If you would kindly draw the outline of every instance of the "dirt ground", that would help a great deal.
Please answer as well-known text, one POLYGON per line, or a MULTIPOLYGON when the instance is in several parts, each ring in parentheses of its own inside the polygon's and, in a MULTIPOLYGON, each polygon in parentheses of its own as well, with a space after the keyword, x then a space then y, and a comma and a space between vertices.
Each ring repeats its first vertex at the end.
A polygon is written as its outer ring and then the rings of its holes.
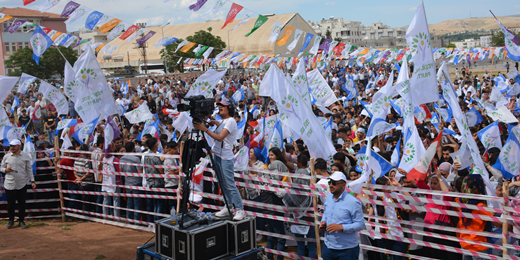
POLYGON ((155 235, 151 232, 141 231, 93 222, 71 222, 63 223, 57 219, 55 220, 44 220, 41 222, 25 222, 31 227, 24 230, 16 226, 19 224, 15 223, 16 228, 8 230, 5 228, 6 221, 0 221, 0 260, 27 259, 37 259, 41 260, 60 259, 90 260, 95 259, 136 259, 136 248, 142 245, 155 235))

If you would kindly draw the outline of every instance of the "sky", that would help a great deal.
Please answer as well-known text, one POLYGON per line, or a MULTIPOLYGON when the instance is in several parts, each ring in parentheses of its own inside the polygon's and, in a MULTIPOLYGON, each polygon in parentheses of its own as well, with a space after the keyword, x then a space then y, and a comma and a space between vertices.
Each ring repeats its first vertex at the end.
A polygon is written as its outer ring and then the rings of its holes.
MULTIPOLYGON (((262 14, 281 14, 298 12, 307 21, 317 22, 331 17, 342 18, 346 21, 359 21, 366 25, 379 22, 395 27, 407 26, 413 18, 416 8, 422 2, 415 0, 402 0, 396 1, 378 0, 362 1, 328 0, 321 1, 311 0, 234 0, 234 2, 252 11, 262 14)), ((189 6, 198 0, 171 0, 165 3, 161 0, 74 0, 78 3, 130 23, 145 22, 148 26, 155 25, 163 25, 167 23, 178 24, 224 19, 233 2, 228 1, 217 14, 209 14, 203 20, 202 15, 213 7, 216 0, 210 0, 197 12, 189 11, 189 6)), ((451 19, 462 19, 470 17, 491 17, 489 10, 493 11, 496 16, 503 16, 520 14, 520 2, 511 0, 501 0, 497 1, 483 0, 423 0, 429 25, 451 19)), ((9 7, 24 7, 22 0, 0 0, 0 6, 9 7)), ((68 31, 75 31, 83 27, 87 14, 74 23, 68 26, 68 31)), ((62 0, 59 4, 47 11, 60 14, 68 0, 62 0)), ((38 9, 48 0, 37 0, 24 8, 38 9)), ((242 19, 240 12, 236 19, 242 19)))

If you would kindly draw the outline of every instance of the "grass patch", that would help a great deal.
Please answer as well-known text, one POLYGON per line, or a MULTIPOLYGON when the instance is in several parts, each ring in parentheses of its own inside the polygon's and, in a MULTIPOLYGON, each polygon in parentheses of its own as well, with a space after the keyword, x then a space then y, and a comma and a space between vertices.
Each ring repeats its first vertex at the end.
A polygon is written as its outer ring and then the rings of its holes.
POLYGON ((62 227, 61 230, 67 231, 71 231, 73 230, 67 227, 62 227))
POLYGON ((31 222, 27 223, 28 228, 29 227, 33 227, 44 226, 48 225, 48 224, 41 222, 31 222))
POLYGON ((62 227, 66 227, 73 226, 76 224, 60 224, 55 226, 62 227))
POLYGON ((97 254, 95 258, 96 259, 105 259, 106 257, 105 256, 101 254, 97 254))
POLYGON ((7 220, 0 220, 0 225, 5 225, 9 222, 7 220))

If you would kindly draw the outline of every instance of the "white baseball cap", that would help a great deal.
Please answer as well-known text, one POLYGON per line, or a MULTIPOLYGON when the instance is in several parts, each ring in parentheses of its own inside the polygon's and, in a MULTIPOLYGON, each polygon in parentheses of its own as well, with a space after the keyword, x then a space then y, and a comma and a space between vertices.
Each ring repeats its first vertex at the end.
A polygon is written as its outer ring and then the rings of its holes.
POLYGON ((346 182, 347 182, 346 178, 344 174, 345 173, 339 172, 341 171, 337 171, 335 172, 326 179, 328 179, 335 180, 333 181, 338 181, 342 180, 346 182))
POLYGON ((21 145, 21 144, 20 140, 16 139, 14 139, 10 141, 10 146, 21 145))

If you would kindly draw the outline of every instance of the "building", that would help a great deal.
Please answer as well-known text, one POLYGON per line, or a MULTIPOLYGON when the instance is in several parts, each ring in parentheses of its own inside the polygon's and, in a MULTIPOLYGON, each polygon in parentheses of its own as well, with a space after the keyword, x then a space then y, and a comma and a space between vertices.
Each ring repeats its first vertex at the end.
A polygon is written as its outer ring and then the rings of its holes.
POLYGON ((10 25, 17 20, 24 20, 48 28, 62 32, 67 32, 66 25, 64 22, 68 18, 61 18, 59 14, 44 12, 43 13, 37 10, 17 7, 15 8, 9 8, 1 7, 0 12, 13 17, 13 18, 3 23, 3 26, 0 26, 0 42, 2 42, 2 46, 0 49, 0 75, 4 76, 14 70, 5 68, 4 64, 4 60, 19 49, 27 47, 31 48, 29 44, 32 34, 26 32, 33 30, 35 26, 31 26, 20 28, 14 33, 5 32, 5 29, 10 25))
POLYGON ((430 34, 431 38, 432 49, 433 48, 440 48, 448 46, 451 42, 449 38, 441 38, 441 36, 434 36, 430 34))
POLYGON ((108 42, 107 37, 108 33, 104 33, 97 30, 98 26, 97 26, 92 30, 91 30, 84 28, 79 29, 79 37, 81 37, 83 39, 89 39, 93 42, 109 43, 108 42))
POLYGON ((491 47, 492 37, 491 35, 487 36, 481 36, 480 39, 480 47, 487 48, 491 47))
MULTIPOLYGON (((159 51, 163 49, 153 47, 163 36, 169 36, 184 39, 198 31, 202 30, 206 30, 211 26, 213 35, 218 36, 227 44, 227 50, 254 55, 266 55, 285 54, 288 52, 287 47, 294 39, 294 33, 291 34, 285 45, 279 46, 275 43, 268 41, 275 20, 276 21, 308 33, 316 34, 311 26, 297 13, 289 13, 291 14, 271 15, 265 15, 269 20, 248 37, 244 37, 254 26, 255 18, 253 18, 247 23, 240 26, 233 32, 233 28, 242 20, 238 19, 228 25, 223 29, 219 29, 224 25, 225 20, 218 20, 194 23, 149 27, 146 28, 157 33, 147 41, 147 46, 146 51, 148 64, 164 64, 159 51)), ((109 73, 121 69, 130 64, 137 72, 142 62, 139 50, 135 48, 136 44, 136 40, 129 42, 124 41, 119 38, 116 38, 108 44, 119 47, 112 54, 111 59, 102 53, 98 53, 97 58, 102 69, 106 69, 109 73)), ((294 50, 297 51, 303 47, 304 39, 301 38, 296 46, 294 50)), ((279 34, 278 39, 284 36, 285 28, 283 28, 279 34)), ((310 44, 304 51, 310 50, 313 44, 310 44)), ((296 56, 298 53, 286 55, 287 56, 296 56)), ((215 54, 223 50, 213 50, 215 54)))
POLYGON ((407 48, 407 45, 405 37, 407 27, 392 28, 379 22, 371 25, 372 26, 363 26, 359 21, 343 21, 343 18, 335 18, 332 16, 328 19, 323 19, 319 22, 309 22, 319 36, 325 37, 327 31, 330 31, 333 39, 341 38, 342 43, 354 45, 359 47, 374 48, 407 48))
POLYGON ((455 45, 457 49, 468 48, 480 47, 481 42, 480 39, 465 39, 464 41, 458 42, 453 42, 455 45))

